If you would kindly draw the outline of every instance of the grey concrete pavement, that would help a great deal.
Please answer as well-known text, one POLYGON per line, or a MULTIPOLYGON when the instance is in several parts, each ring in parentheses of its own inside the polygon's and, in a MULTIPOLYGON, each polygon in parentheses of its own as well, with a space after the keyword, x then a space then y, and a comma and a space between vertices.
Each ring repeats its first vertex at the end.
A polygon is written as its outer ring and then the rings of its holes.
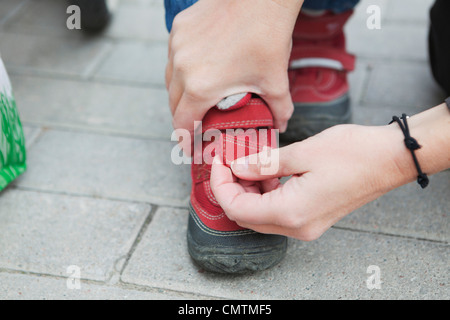
MULTIPOLYGON (((162 0, 118 0, 111 25, 100 36, 86 36, 83 32, 66 29, 66 2, 58 0, 0 0, 0 51, 11 79, 26 136, 28 151, 28 171, 0 194, 0 299, 377 299, 449 299, 449 252, 450 170, 431 177, 430 187, 422 191, 416 183, 404 186, 351 213, 316 241, 307 243, 290 239, 287 257, 276 267, 256 274, 225 276, 205 272, 194 265, 188 255, 185 240, 190 179, 189 167, 171 164, 171 118, 164 84, 167 38, 162 0), (381 285, 380 289, 370 289, 366 282, 372 274, 368 266, 376 266, 380 272, 381 285), (78 266, 78 274, 68 266, 78 266)), ((442 102, 444 95, 434 82, 428 69, 426 40, 428 28, 428 10, 432 0, 363 0, 346 27, 349 50, 358 56, 357 68, 350 77, 355 124, 385 125, 394 114, 419 112, 442 102), (381 8, 382 24, 380 30, 368 30, 366 8, 373 3, 381 8)))

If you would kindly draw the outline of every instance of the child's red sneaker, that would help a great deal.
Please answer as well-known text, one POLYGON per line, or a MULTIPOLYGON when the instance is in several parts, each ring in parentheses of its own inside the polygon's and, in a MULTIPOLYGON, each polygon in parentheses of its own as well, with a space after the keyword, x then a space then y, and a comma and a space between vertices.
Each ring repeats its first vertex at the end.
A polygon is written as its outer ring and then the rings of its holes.
POLYGON ((346 51, 346 43, 343 28, 353 11, 349 11, 341 14, 326 12, 318 16, 300 13, 293 34, 293 46, 290 61, 289 76, 291 96, 294 103, 294 113, 289 122, 287 132, 282 135, 283 140, 301 140, 313 135, 327 128, 339 124, 351 122, 351 113, 349 91, 349 87, 346 74, 354 69, 355 57, 346 51))
POLYGON ((247 93, 241 100, 231 107, 222 111, 217 105, 207 113, 202 123, 201 137, 202 141, 202 148, 194 151, 193 163, 191 168, 192 182, 187 236, 188 250, 192 258, 203 268, 210 271, 224 273, 241 273, 266 269, 278 263, 285 255, 287 244, 286 237, 278 235, 261 234, 251 230, 242 228, 228 218, 216 200, 211 190, 210 183, 210 177, 212 160, 216 154, 220 156, 224 164, 229 166, 231 161, 244 156, 260 152, 264 146, 269 146, 277 147, 276 131, 271 129, 273 125, 272 115, 267 105, 258 97, 247 93))

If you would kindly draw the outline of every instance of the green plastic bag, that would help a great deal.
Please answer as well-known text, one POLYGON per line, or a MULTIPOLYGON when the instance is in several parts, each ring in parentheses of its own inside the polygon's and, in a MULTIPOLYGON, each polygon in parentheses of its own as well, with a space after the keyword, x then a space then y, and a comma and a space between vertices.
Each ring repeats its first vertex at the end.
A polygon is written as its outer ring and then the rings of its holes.
POLYGON ((11 182, 26 170, 26 156, 25 141, 22 127, 15 101, 13 96, 10 82, 3 63, 0 56, 0 192, 11 182))

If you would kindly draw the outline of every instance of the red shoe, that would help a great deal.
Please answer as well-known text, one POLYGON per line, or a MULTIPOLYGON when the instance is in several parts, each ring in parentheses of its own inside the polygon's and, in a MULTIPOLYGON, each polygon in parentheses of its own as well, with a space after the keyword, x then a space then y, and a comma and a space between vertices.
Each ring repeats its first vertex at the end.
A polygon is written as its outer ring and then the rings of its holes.
POLYGON ((240 227, 234 222, 229 220, 211 192, 210 182, 211 162, 215 154, 220 154, 224 164, 229 166, 231 161, 244 156, 260 152, 264 146, 276 146, 275 130, 271 130, 273 123, 272 115, 267 105, 258 97, 248 94, 233 106, 226 110, 221 110, 216 106, 207 113, 202 123, 202 135, 206 141, 202 143, 201 154, 194 154, 194 162, 191 168, 192 184, 187 235, 188 250, 191 256, 200 266, 209 271, 224 273, 240 273, 251 271, 264 270, 278 263, 285 255, 287 244, 287 240, 285 236, 262 234, 240 227), (214 133, 215 139, 205 138, 209 133, 214 133))
POLYGON ((349 11, 341 14, 335 14, 331 12, 327 12, 319 16, 311 16, 300 12, 293 34, 293 47, 290 60, 289 77, 291 94, 294 104, 294 113, 288 125, 288 130, 281 138, 288 140, 302 140, 334 125, 351 122, 349 87, 346 74, 354 69, 355 57, 346 52, 346 43, 343 28, 353 11, 349 11))

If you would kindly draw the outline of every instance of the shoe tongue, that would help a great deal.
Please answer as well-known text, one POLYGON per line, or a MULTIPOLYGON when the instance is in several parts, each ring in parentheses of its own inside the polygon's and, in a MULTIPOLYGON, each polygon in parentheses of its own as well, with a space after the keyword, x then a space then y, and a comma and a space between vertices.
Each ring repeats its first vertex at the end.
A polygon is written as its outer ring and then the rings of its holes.
POLYGON ((208 111, 203 120, 202 125, 202 133, 210 129, 217 129, 221 130, 242 128, 273 127, 273 119, 271 111, 265 102, 259 97, 250 93, 247 93, 238 101, 232 105, 227 105, 223 101, 208 111))

